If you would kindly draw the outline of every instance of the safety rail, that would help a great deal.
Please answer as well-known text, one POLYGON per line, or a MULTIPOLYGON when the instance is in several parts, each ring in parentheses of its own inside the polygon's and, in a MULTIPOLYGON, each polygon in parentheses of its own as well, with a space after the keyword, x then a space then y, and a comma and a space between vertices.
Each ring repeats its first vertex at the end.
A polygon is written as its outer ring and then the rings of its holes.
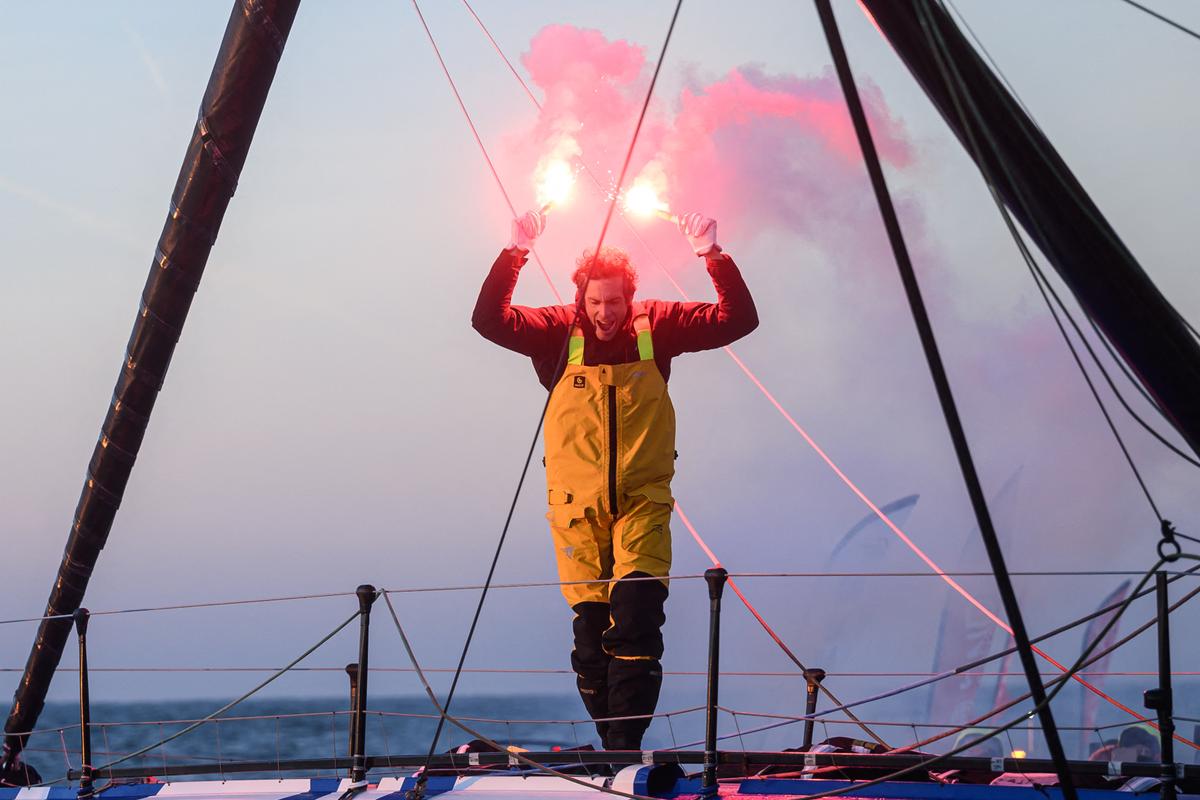
MULTIPOLYGON (((928 757, 920 754, 878 755, 863 754, 754 751, 722 751, 716 753, 716 764, 760 769, 768 767, 902 769, 921 766, 928 757)), ((635 764, 703 764, 706 755, 704 750, 600 751, 558 751, 522 751, 526 758, 564 768, 575 766, 617 766, 635 764)), ((960 757, 948 757, 939 762, 938 770, 958 770, 985 773, 1045 773, 1054 771, 1050 759, 960 757)), ((350 757, 233 762, 222 765, 222 772, 227 774, 308 771, 345 771, 354 763, 350 757)), ((504 751, 437 755, 427 761, 430 768, 457 770, 518 765, 514 752, 504 751)), ((1158 777, 1159 764, 1146 762, 1119 762, 1071 761, 1072 771, 1081 775, 1135 777, 1158 777)), ((191 776, 213 774, 214 770, 195 766, 173 765, 155 772, 134 768, 118 768, 104 772, 115 780, 155 777, 191 776)), ((410 753, 387 756, 368 756, 365 761, 368 770, 416 768, 426 766, 427 755, 410 753)), ((1176 775, 1184 779, 1200 779, 1200 765, 1177 765, 1176 775)), ((71 781, 79 778, 79 771, 71 771, 67 776, 71 781)))
MULTIPOLYGON (((349 737, 349 749, 366 759, 366 746, 355 746, 355 735, 365 735, 367 719, 383 738, 385 754, 371 757, 361 764, 399 763, 407 757, 392 755, 388 739, 396 735, 386 724, 388 720, 409 720, 425 724, 444 719, 473 725, 502 726, 505 733, 497 738, 511 745, 527 745, 540 740, 553 741, 559 737, 543 732, 540 737, 530 730, 531 726, 543 726, 552 729, 572 729, 564 745, 582 746, 590 737, 590 719, 519 718, 464 713, 451 718, 439 708, 437 713, 367 707, 366 692, 352 692, 351 709, 222 716, 223 712, 254 694, 255 689, 207 718, 89 722, 87 727, 103 741, 92 754, 111 761, 109 765, 95 765, 95 780, 116 778, 123 775, 212 774, 229 771, 231 764, 272 764, 271 772, 286 768, 287 763, 314 764, 314 759, 284 759, 295 751, 279 747, 280 725, 291 720, 316 718, 329 719, 329 739, 335 756, 321 763, 341 764, 349 737), (245 759, 252 754, 236 747, 222 754, 220 731, 238 723, 256 722, 273 722, 277 757, 265 760, 245 759), (168 756, 163 744, 208 723, 216 727, 217 753, 173 752, 168 756), (112 746, 109 734, 123 726, 157 727, 161 741, 124 754, 112 746), (139 755, 144 760, 138 765, 121 767, 117 765, 139 755), (146 755, 157 747, 161 752, 154 756, 146 755)), ((976 720, 971 722, 922 720, 899 721, 886 718, 846 720, 830 718, 840 707, 819 709, 810 714, 790 714, 772 710, 739 709, 713 703, 713 712, 720 715, 721 727, 733 726, 712 737, 710 752, 716 752, 716 743, 737 740, 741 745, 739 752, 757 752, 746 747, 745 738, 790 725, 819 723, 827 739, 831 728, 847 730, 860 725, 877 726, 882 730, 912 730, 912 742, 907 748, 919 747, 968 728, 989 732, 1003 731, 1012 727, 976 720), (770 723, 756 727, 743 727, 742 720, 753 719, 770 723), (939 731, 935 736, 922 738, 922 732, 939 731)), ((839 673, 830 671, 828 678, 849 677, 873 678, 890 677, 914 677, 920 679, 911 684, 853 701, 850 705, 863 705, 913 690, 937 680, 966 677, 994 679, 1019 673, 1004 669, 982 669, 988 662, 1000 659, 1002 652, 943 673, 839 673)), ((324 666, 305 666, 298 662, 332 637, 331 633, 293 662, 281 668, 250 667, 206 668, 168 667, 84 667, 91 672, 181 671, 192 669, 239 672, 269 671, 271 676, 257 686, 257 690, 287 671, 350 672, 352 680, 363 680, 356 668, 324 666)), ((709 671, 666 671, 683 677, 805 679, 804 674, 787 672, 723 671, 716 663, 709 671)), ((371 587, 361 587, 358 593, 341 592, 318 595, 293 595, 288 598, 297 601, 320 597, 346 597, 357 593, 361 605, 358 613, 338 625, 340 631, 357 618, 363 623, 370 605, 363 598, 407 593, 401 590, 376 591, 371 587)), ((693 706, 657 712, 653 717, 667 722, 671 743, 670 752, 686 752, 700 742, 680 741, 672 721, 705 710, 705 706, 693 706)), ((77 740, 81 724, 40 728, 27 735, 58 736, 69 777, 76 775, 66 734, 77 740)), ((1083 726, 1061 725, 1060 730, 1096 734, 1097 745, 1104 744, 1102 732, 1128 726, 1129 721, 1083 726)), ((415 662, 410 666, 384 665, 370 667, 370 671, 406 673, 449 672, 449 668, 423 668, 415 662)), ((519 674, 573 674, 568 670, 476 668, 464 672, 519 674)), ((1092 659, 1100 658, 1156 624, 1161 617, 1157 615, 1092 659)), ((1190 570, 1177 570, 1162 578, 1163 584, 1198 575, 1196 567, 1190 570)), ((1159 676, 1159 672, 1114 671, 1098 669, 1096 677, 1119 674, 1143 677, 1159 676)), ((261 598, 257 600, 237 600, 203 605, 243 605, 249 602, 279 602, 281 598, 261 598)), ((1175 610, 1200 591, 1200 586, 1194 587, 1165 612, 1175 610)), ((866 573, 873 577, 926 577, 921 573, 866 573)), ((1028 720, 1018 729, 1027 737, 1042 729, 1028 720)), ((1081 619, 1043 635, 1039 640, 1079 626, 1081 619)), ((360 660, 366 662, 367 635, 360 630, 360 660)), ((361 782, 373 766, 360 766, 354 777, 361 782)), ((53 747, 30 747, 30 753, 60 752, 53 747)), ((743 573, 749 577, 774 577, 788 573, 743 573)), ((1171 714, 1175 723, 1192 722, 1192 718, 1171 714)), ((116 614, 155 610, 150 608, 111 611, 116 614)), ((1090 662, 1079 665, 1074 674, 1086 674, 1090 662)), ((558 582, 537 582, 536 587, 558 587, 558 582)), ((1054 571, 1054 575, 1086 574, 1082 571, 1054 571)), ((1167 677, 1197 675, 1191 671, 1178 671, 1167 677)), ((1133 593, 1122 605, 1122 611, 1139 594, 1133 593)), ((1160 593, 1155 589, 1146 589, 1140 596, 1160 593)), ((511 588, 535 588, 527 584, 514 584, 511 588)), ((314 742, 320 737, 309 731, 308 740, 314 742)), ((832 573, 802 573, 806 575, 826 576, 832 573)), ((174 610, 178 606, 163 606, 160 610, 174 610)), ((800 702, 803 692, 797 692, 795 701, 800 702)), ((1090 616, 1103 615, 1105 608, 1090 616)))
MULTIPOLYGON (((763 579, 929 578, 994 577, 994 573, 986 570, 949 570, 941 574, 915 571, 825 571, 786 572, 780 571, 765 572, 745 571, 728 573, 730 578, 763 579)), ((355 592, 325 592, 317 593, 172 604, 89 611, 92 617, 265 604, 320 599, 346 598, 355 596, 355 592)), ((1135 570, 1019 570, 1008 572, 1012 577, 1140 577, 1144 572, 1135 570)), ((490 584, 490 590, 506 590, 552 588, 575 585, 615 584, 618 579, 597 579, 582 581, 537 581, 490 584)), ((483 584, 454 584, 437 586, 404 586, 380 589, 384 593, 394 595, 475 591, 485 588, 483 584)), ((48 620, 73 618, 73 614, 15 618, 0 620, 0 625, 40 622, 48 620)), ((1193 569, 1163 570, 1172 579, 1187 577, 1200 579, 1200 571, 1193 569)), ((685 573, 664 576, 672 582, 704 580, 704 573, 685 573)), ((657 577, 627 577, 620 579, 626 582, 661 580, 657 577)))

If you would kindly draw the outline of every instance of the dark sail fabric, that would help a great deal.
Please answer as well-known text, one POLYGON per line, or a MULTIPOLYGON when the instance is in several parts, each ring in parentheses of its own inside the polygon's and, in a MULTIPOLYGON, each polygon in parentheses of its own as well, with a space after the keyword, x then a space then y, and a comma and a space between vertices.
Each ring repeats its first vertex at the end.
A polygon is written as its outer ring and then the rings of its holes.
POLYGON ((1005 204, 1048 259, 1088 313, 1135 372, 1192 449, 1200 455, 1200 346, 1181 318, 1143 270, 1046 137, 975 52, 939 3, 862 0, 862 4, 981 170, 989 177, 1005 204))

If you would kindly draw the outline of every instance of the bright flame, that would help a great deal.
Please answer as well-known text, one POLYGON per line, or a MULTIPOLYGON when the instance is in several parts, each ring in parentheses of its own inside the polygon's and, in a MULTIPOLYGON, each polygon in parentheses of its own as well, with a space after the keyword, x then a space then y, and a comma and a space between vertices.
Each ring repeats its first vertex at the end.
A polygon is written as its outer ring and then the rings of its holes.
POLYGON ((659 200, 657 193, 650 185, 642 183, 634 186, 625 193, 624 204, 626 211, 641 216, 649 216, 658 212, 665 212, 669 209, 666 204, 659 200))
POLYGON ((576 178, 567 161, 555 158, 546 165, 537 188, 537 199, 540 206, 560 205, 568 199, 576 178))
POLYGON ((1027 754, 1025 750, 1016 749, 1011 751, 1011 758, 1020 759, 1025 758, 1027 754))

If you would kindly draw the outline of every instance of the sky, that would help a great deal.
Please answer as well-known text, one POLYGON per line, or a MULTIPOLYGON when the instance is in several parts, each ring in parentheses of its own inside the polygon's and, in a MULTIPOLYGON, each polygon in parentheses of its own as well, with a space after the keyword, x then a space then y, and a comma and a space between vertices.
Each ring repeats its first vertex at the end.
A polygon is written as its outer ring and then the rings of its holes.
MULTIPOLYGON (((328 593, 332 598, 97 617, 91 626, 94 667, 278 667, 351 614, 360 582, 396 590, 478 585, 485 575, 545 396, 528 361, 485 342, 468 325, 479 283, 508 236, 509 214, 409 3, 303 4, 116 521, 87 592, 93 611, 328 593)), ((944 569, 986 570, 960 476, 861 165, 846 148, 838 92, 814 10, 804 3, 732 3, 686 2, 668 52, 634 170, 659 163, 674 202, 710 214, 754 293, 762 322, 735 350, 778 401, 875 503, 920 495, 902 527, 944 569), (799 103, 793 114, 766 101, 799 103)), ((0 394, 0 535, 7 556, 0 621, 42 612, 203 90, 228 17, 228 3, 5 4, 0 36, 0 360, 10 389, 0 394)), ((1050 320, 975 170, 895 55, 849 1, 836 7, 851 61, 865 90, 935 327, 1012 570, 1137 570, 1153 563, 1157 526, 1050 320)), ((1118 0, 956 1, 956 6, 1144 268, 1187 318, 1200 319, 1196 250, 1200 45, 1118 0)), ((588 109, 580 156, 601 177, 616 171, 673 4, 484 3, 475 8, 548 111, 540 114, 462 5, 448 0, 422 8, 518 212, 535 204, 534 170, 569 114, 588 109), (595 55, 578 41, 623 54, 619 73, 582 76, 568 68, 595 55), (590 81, 615 99, 598 107, 576 93, 590 81)), ((868 511, 722 351, 678 358, 669 384, 680 418, 676 498, 715 553, 733 573, 827 571, 834 546, 868 511)), ((744 578, 744 590, 799 655, 834 673, 929 671, 947 589, 923 578, 744 578)), ((568 669, 569 612, 553 585, 493 591, 468 666, 568 669)), ((712 299, 711 283, 683 239, 664 222, 616 223, 610 240, 631 250, 647 297, 712 299)), ((424 665, 453 666, 478 594, 456 591, 394 595, 424 665)), ((1183 532, 1200 533, 1196 472, 1150 439, 1117 409, 1115 418, 1165 515, 1183 532)), ((536 457, 495 573, 501 585, 554 581, 536 457)), ((1041 632, 1093 610, 1124 576, 1015 577, 1028 628, 1041 632)), ((552 213, 539 249, 557 291, 567 294, 574 258, 598 236, 604 205, 582 177, 570 204, 552 213)), ((98 673, 95 698, 232 697, 250 685, 250 672, 98 673)), ((700 581, 672 582, 665 669, 698 670, 704 659, 707 599, 700 581)), ((727 603, 726 668, 786 671, 791 666, 737 603, 727 603)), ((877 525, 844 571, 929 571, 877 525)), ((462 692, 571 692, 570 674, 468 674, 462 692)), ((36 625, 0 624, 0 697, 16 686, 36 625)), ((313 672, 281 678, 276 694, 343 694, 341 673, 313 672)), ((745 677, 726 695, 753 708, 778 708, 778 684, 745 677)), ((676 575, 700 574, 709 562, 676 522, 676 575)), ((1113 658, 1112 669, 1154 670, 1153 640, 1141 638, 1113 658)), ((385 617, 377 619, 373 665, 405 665, 385 617)), ((552 293, 532 262, 517 287, 517 303, 550 304, 552 293)), ((337 668, 354 659, 355 636, 346 631, 309 660, 337 668)), ((906 679, 846 677, 836 684, 844 699, 881 690, 906 679)), ((1197 28, 1200 12, 1185 0, 1154 0, 1153 7, 1197 28)), ((391 673, 371 690, 398 695, 420 691, 411 674, 391 673)), ((669 699, 700 703, 701 680, 670 678, 669 699)), ((1079 631, 1048 646, 1063 661, 1078 654, 1079 631)), ((1176 665, 1196 664, 1198 644, 1176 637, 1176 665)), ((991 578, 968 578, 964 586, 992 599, 991 578)), ((58 678, 50 697, 70 700, 74 681, 58 678)), ((1176 630, 1200 623, 1200 610, 1184 607, 1176 630)), ((1130 619, 1148 619, 1150 604, 1136 604, 1130 619)))

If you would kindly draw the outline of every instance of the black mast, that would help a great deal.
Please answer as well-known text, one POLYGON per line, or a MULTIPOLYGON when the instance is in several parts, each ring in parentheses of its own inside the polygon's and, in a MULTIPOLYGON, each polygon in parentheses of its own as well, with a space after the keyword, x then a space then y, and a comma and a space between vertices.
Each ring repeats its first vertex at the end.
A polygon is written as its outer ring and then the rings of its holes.
POLYGON ((896 2, 892 0, 860 0, 884 35, 1003 200, 1088 313, 1129 364, 1190 447, 1200 455, 1200 343, 1189 333, 1183 320, 1148 277, 1045 136, 974 50, 939 2, 896 2), (939 49, 953 71, 949 73, 939 65, 939 49), (922 28, 922 11, 930 28, 922 28))
POLYGON ((890 194, 829 0, 815 0, 816 5, 879 207, 923 349, 982 538, 1016 645, 1042 725, 1064 800, 1076 800, 1077 794, 1046 692, 1040 678, 1032 646, 990 514, 954 397, 890 194))
POLYGON ((224 215, 233 194, 300 0, 236 0, 220 47, 174 192, 111 402, 92 457, 58 574, 50 593, 44 616, 56 618, 41 622, 6 724, 3 765, 14 766, 43 708, 45 697, 73 624, 71 615, 81 604, 93 567, 109 535, 153 408, 224 215))

